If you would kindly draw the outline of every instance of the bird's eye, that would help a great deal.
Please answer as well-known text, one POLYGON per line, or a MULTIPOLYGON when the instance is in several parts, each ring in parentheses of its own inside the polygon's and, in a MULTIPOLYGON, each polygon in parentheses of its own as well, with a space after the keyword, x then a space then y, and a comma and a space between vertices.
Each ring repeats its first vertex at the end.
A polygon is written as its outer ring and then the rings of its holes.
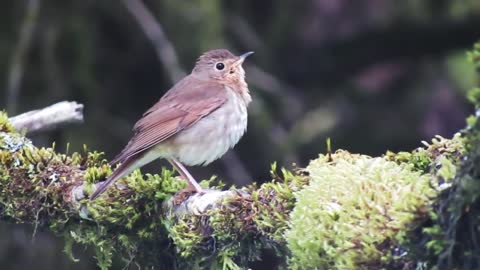
POLYGON ((222 63, 217 63, 215 67, 216 67, 217 70, 223 70, 225 67, 226 66, 222 63))

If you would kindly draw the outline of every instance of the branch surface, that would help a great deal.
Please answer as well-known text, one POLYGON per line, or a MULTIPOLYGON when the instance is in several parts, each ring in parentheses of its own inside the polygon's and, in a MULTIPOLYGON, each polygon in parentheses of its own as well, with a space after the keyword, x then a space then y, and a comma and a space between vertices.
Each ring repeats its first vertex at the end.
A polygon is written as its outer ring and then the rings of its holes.
POLYGON ((66 124, 76 124, 83 123, 83 105, 76 102, 63 101, 42 109, 27 112, 10 118, 11 124, 18 130, 25 130, 29 133, 35 133, 53 130, 66 124))

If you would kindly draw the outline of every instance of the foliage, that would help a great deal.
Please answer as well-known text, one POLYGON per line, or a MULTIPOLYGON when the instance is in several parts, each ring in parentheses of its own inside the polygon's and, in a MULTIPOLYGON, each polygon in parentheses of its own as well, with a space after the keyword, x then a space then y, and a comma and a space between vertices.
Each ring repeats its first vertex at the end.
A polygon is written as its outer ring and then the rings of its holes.
POLYGON ((380 269, 389 265, 393 259, 393 250, 401 244, 406 235, 406 231, 428 215, 430 202, 435 197, 436 191, 430 182, 429 177, 413 170, 410 164, 398 164, 384 159, 352 154, 344 151, 340 151, 332 155, 332 162, 328 157, 323 155, 311 162, 307 169, 311 177, 310 185, 294 194, 298 201, 291 215, 291 228, 285 235, 292 254, 289 264, 292 269, 380 269))

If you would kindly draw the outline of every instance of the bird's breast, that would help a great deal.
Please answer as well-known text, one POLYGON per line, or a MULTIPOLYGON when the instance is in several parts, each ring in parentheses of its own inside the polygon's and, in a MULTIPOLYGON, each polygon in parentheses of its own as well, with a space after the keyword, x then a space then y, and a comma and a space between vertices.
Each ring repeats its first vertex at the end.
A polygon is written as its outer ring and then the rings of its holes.
POLYGON ((247 127, 247 108, 245 103, 241 97, 232 90, 227 88, 228 96, 227 101, 219 108, 210 114, 206 116, 189 128, 178 133, 173 139, 173 144, 175 149, 174 154, 181 162, 187 165, 204 165, 208 164, 222 156, 239 141, 245 132, 247 127))

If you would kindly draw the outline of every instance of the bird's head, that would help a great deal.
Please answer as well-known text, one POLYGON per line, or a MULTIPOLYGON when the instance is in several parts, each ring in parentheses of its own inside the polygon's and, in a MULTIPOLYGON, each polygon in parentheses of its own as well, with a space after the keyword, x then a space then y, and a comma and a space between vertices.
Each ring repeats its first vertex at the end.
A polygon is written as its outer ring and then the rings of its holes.
POLYGON ((215 80, 227 84, 245 84, 245 72, 242 66, 242 64, 246 58, 254 52, 247 52, 237 57, 226 49, 216 49, 208 51, 200 56, 192 72, 192 75, 205 79, 215 80))

